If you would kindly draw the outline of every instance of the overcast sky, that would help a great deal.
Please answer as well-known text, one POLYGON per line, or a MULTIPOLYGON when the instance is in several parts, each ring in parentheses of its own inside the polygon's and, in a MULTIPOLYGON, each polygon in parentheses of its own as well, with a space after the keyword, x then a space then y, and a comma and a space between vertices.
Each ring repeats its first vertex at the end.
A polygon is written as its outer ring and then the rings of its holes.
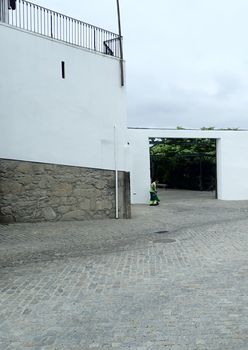
MULTIPOLYGON (((248 128, 248 0, 120 0, 122 15, 122 24, 127 74, 128 120, 129 126, 162 127, 171 127, 182 126, 186 128, 196 128, 204 126, 248 128)), ((104 28, 117 32, 116 0, 38 0, 34 2, 104 28)))

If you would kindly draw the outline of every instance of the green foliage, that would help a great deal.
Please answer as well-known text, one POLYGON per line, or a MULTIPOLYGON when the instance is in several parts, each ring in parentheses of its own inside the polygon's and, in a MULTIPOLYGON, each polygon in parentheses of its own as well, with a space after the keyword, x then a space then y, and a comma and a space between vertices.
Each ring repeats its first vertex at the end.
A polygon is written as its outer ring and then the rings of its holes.
POLYGON ((209 190, 215 188, 215 163, 216 153, 215 140, 211 139, 167 139, 161 140, 155 139, 151 141, 150 155, 151 153, 151 176, 154 178, 158 178, 161 183, 166 183, 168 187, 175 188, 209 190))
POLYGON ((151 155, 157 155, 161 154, 166 155, 175 155, 191 154, 198 155, 202 153, 206 155, 215 155, 215 140, 211 139, 164 139, 157 142, 153 140, 153 145, 150 149, 151 155))
POLYGON ((219 130, 230 131, 237 131, 241 130, 237 127, 233 128, 222 128, 219 130))
POLYGON ((181 126, 177 126, 176 129, 179 130, 185 130, 185 128, 181 126))
POLYGON ((211 126, 209 127, 202 127, 201 130, 210 131, 215 130, 215 127, 211 126))

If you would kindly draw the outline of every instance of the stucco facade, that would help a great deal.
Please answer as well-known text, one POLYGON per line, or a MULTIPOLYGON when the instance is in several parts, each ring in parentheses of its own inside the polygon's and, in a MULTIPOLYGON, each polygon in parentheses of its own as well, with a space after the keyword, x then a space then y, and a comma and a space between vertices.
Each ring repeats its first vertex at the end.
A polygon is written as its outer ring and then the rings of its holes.
POLYGON ((114 151, 115 125, 117 136, 116 146, 118 150, 118 168, 124 171, 126 167, 125 160, 127 136, 126 123, 127 114, 126 109, 126 93, 125 88, 120 86, 120 69, 119 60, 113 57, 93 52, 17 29, 0 23, 0 49, 1 53, 0 76, 1 105, 0 132, 0 158, 37 161, 60 164, 75 165, 105 169, 115 169, 114 151), (62 79, 61 61, 65 62, 65 79, 62 79))
POLYGON ((149 199, 150 177, 150 164, 149 141, 149 137, 166 138, 211 138, 217 140, 217 177, 218 199, 225 200, 248 200, 248 131, 233 131, 215 130, 211 131, 195 130, 179 130, 157 129, 128 128, 130 147, 131 194, 132 203, 148 203, 149 199))

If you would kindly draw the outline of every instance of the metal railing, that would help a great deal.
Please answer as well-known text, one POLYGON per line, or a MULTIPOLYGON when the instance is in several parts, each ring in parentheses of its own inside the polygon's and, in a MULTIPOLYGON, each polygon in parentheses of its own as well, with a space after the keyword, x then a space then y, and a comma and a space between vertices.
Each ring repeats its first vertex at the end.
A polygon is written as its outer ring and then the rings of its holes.
POLYGON ((0 21, 4 22, 10 25, 35 33, 74 45, 98 52, 114 56, 114 57, 121 58, 120 45, 120 40, 122 40, 119 35, 95 26, 70 17, 24 0, 16 0, 15 5, 15 9, 8 8, 8 0, 0 0, 0 21))

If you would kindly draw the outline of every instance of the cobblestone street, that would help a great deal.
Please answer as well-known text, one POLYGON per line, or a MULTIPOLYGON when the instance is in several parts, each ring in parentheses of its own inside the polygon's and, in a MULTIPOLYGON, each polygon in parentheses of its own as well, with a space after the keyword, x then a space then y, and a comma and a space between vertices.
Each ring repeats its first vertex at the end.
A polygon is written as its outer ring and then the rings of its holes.
POLYGON ((198 192, 161 190, 161 205, 157 207, 138 205, 132 207, 132 220, 113 220, 27 224, 0 225, 0 350, 90 350, 94 349, 175 350, 248 350, 248 344, 248 202, 217 201, 211 192, 198 192))

